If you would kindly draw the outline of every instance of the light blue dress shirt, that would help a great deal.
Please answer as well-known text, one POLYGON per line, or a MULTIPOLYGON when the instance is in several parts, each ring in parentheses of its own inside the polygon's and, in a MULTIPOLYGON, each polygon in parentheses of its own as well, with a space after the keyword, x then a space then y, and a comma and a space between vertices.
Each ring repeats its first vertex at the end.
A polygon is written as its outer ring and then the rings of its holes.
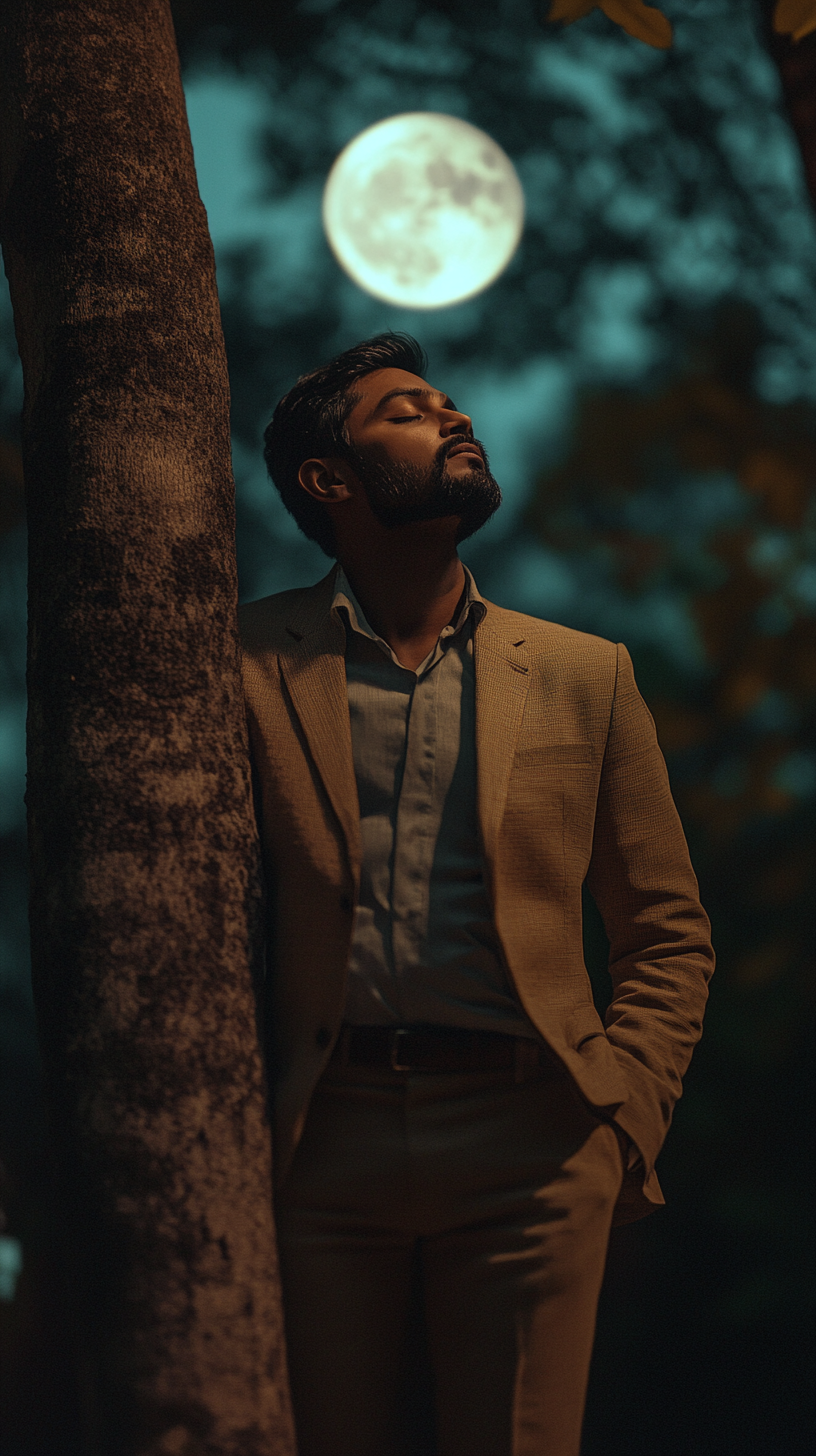
POLYGON ((360 899, 355 917, 345 1020, 353 1024, 413 1025, 419 1022, 537 1036, 509 984, 492 918, 478 831, 473 636, 486 610, 468 568, 461 609, 415 672, 401 665, 389 645, 371 629, 344 573, 339 570, 332 607, 346 629, 346 670, 353 753, 361 813, 362 867, 360 899))

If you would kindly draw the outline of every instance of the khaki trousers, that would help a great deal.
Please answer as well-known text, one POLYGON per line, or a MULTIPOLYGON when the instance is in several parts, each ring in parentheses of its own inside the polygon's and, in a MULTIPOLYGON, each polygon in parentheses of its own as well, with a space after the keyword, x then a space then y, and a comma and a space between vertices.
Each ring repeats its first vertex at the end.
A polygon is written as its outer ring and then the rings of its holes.
POLYGON ((419 1255, 425 1318, 433 1371, 438 1456, 577 1456, 596 1316, 613 1208, 622 1182, 622 1157, 614 1130, 591 1114, 563 1073, 537 1072, 519 1083, 512 1074, 416 1074, 331 1066, 317 1088, 291 1172, 278 1197, 277 1213, 289 1359, 299 1456, 395 1456, 394 1414, 403 1363, 412 1271, 419 1255))

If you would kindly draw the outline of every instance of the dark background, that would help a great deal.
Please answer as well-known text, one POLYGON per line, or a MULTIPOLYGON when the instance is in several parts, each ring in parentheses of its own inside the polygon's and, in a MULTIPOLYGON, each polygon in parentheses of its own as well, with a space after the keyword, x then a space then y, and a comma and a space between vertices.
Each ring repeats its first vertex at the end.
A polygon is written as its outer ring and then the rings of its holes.
MULTIPOLYGON (((501 603, 627 643, 664 747, 720 957, 706 1025, 659 1169, 668 1208, 613 1235, 588 1402, 584 1456, 803 1456, 814 1449, 811 1401, 813 849, 816 562, 816 224, 759 11, 742 0, 688 0, 664 7, 675 23, 675 48, 660 53, 623 34, 598 11, 564 31, 527 0, 435 4, 309 0, 274 7, 180 0, 175 9, 199 177, 214 240, 231 373, 241 592, 247 598, 317 579, 329 564, 295 529, 264 478, 259 439, 273 403, 298 372, 381 327, 409 328, 429 349, 431 377, 471 413, 506 495, 500 514, 463 552, 485 594, 501 603), (467 304, 426 314, 395 309, 367 297, 341 274, 320 232, 320 190, 334 155, 362 127, 394 112, 423 109, 458 114, 487 129, 514 159, 526 191, 527 224, 520 251, 498 284, 467 304)), ((67 1456, 76 1450, 76 1397, 54 1292, 60 1280, 47 1225, 48 1155, 27 970, 23 787, 25 539, 17 445, 21 386, 5 293, 0 375, 3 701, 0 731, 3 926, 0 1019, 2 1150, 8 1223, 0 1254, 0 1328, 5 1388, 0 1443, 5 1456, 67 1456)), ((587 955, 600 1005, 608 995, 603 930, 587 902, 587 955)))

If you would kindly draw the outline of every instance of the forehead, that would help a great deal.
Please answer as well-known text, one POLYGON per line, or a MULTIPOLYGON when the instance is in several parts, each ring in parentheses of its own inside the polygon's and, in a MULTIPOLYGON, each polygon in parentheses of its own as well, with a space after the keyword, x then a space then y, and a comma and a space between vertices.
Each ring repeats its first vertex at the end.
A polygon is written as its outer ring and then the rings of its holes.
POLYGON ((404 370, 396 368, 385 368, 366 375, 354 384, 353 391, 361 397, 349 416, 349 423, 357 425, 362 424, 377 407, 383 398, 398 389, 415 390, 422 389, 438 396, 441 403, 447 397, 440 391, 436 391, 421 377, 404 370))

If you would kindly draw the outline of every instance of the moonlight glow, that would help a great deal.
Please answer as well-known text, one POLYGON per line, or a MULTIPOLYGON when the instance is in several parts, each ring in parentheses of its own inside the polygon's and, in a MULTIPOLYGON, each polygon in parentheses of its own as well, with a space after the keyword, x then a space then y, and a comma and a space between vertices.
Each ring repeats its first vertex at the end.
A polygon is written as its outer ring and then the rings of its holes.
POLYGON ((380 299, 406 307, 429 309, 456 303, 481 291, 501 273, 516 250, 523 225, 524 197, 517 175, 507 155, 486 133, 455 117, 427 112, 395 115, 359 133, 337 158, 327 180, 323 202, 323 220, 328 239, 341 265, 359 286, 380 299))

